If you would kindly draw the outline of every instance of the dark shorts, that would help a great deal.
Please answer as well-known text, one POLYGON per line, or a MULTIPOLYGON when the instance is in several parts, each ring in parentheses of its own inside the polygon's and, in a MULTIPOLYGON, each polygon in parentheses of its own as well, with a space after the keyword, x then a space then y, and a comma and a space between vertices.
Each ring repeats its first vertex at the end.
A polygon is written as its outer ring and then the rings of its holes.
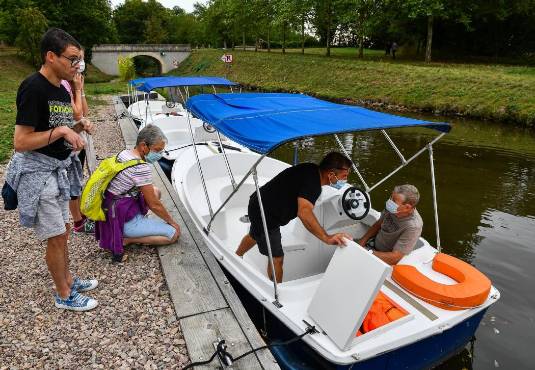
MULTIPOLYGON (((254 224, 252 220, 250 229, 249 234, 257 243, 259 251, 262 255, 268 256, 268 249, 266 240, 264 236, 264 231, 261 220, 255 223, 254 224)), ((284 255, 281 240, 281 235, 280 228, 278 227, 268 231, 272 254, 273 257, 283 257, 284 255)))
MULTIPOLYGON (((260 215, 258 202, 256 198, 252 197, 249 202, 248 207, 248 216, 251 224, 249 234, 257 243, 259 250, 262 255, 268 256, 268 249, 266 241, 261 215, 260 215)), ((283 257, 284 255, 281 240, 280 226, 279 226, 268 229, 268 233, 273 257, 283 257)))
MULTIPOLYGON (((268 256, 268 249, 261 217, 258 202, 256 197, 251 197, 248 206, 248 215, 250 222, 250 227, 249 234, 257 243, 259 250, 262 255, 268 256)), ((273 257, 283 257, 284 254, 281 242, 280 226, 269 228, 268 233, 273 257)))

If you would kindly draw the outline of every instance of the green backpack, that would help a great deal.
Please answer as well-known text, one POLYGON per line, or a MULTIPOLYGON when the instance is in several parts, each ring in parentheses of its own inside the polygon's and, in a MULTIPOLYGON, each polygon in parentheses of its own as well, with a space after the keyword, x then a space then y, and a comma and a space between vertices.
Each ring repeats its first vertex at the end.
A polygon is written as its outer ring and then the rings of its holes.
POLYGON ((106 189, 107 189, 110 182, 122 171, 126 169, 137 165, 147 163, 143 160, 139 159, 135 159, 124 162, 119 162, 117 158, 118 154, 102 161, 97 168, 91 175, 86 184, 81 195, 80 206, 81 212, 88 218, 95 221, 106 221, 106 213, 103 208, 103 203, 106 189))

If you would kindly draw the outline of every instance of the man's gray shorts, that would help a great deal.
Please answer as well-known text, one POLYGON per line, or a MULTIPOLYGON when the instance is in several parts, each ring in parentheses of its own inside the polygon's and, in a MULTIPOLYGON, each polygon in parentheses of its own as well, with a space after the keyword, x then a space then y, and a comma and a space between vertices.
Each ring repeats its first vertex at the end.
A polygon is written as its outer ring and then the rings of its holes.
POLYGON ((46 181, 41 193, 38 203, 36 222, 34 226, 36 235, 39 240, 43 240, 60 235, 66 232, 66 228, 65 224, 69 223, 69 201, 63 199, 60 195, 57 179, 57 175, 53 173, 46 181))

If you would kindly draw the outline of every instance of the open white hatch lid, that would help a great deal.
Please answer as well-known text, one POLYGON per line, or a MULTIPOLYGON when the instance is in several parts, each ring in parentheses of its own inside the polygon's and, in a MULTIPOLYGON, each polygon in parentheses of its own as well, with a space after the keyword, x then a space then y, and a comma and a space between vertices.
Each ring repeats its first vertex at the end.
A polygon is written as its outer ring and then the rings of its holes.
POLYGON ((307 311, 310 316, 340 349, 345 351, 350 346, 355 336, 386 277, 391 273, 391 267, 351 240, 345 248, 337 248, 310 304, 307 311))

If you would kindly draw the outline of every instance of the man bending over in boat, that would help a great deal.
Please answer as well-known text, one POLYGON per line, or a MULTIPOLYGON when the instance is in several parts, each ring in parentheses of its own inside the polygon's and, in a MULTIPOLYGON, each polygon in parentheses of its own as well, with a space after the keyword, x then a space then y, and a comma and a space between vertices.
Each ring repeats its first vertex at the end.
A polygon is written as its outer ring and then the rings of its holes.
POLYGON ((415 186, 406 184, 395 187, 390 198, 386 202, 386 206, 380 218, 366 233, 358 242, 361 246, 373 250, 372 253, 385 262, 391 265, 397 264, 404 255, 408 255, 414 248, 421 234, 423 226, 423 221, 415 207, 419 200, 419 192, 415 186))
MULTIPOLYGON (((282 282, 284 253, 281 242, 280 227, 285 225, 293 219, 299 217, 306 229, 326 244, 332 245, 345 246, 344 238, 352 239, 348 234, 340 233, 329 235, 321 226, 313 212, 314 205, 321 193, 321 187, 328 184, 340 190, 347 180, 351 163, 348 158, 337 152, 331 152, 325 156, 319 165, 311 163, 302 163, 284 170, 263 186, 260 189, 267 225, 269 238, 272 252, 274 268, 277 282, 282 282)), ((268 256, 268 251, 256 192, 249 197, 248 214, 251 224, 249 233, 244 236, 235 254, 241 257, 257 243, 261 254, 268 256)), ((271 267, 268 261, 267 271, 268 277, 273 280, 271 267)))

